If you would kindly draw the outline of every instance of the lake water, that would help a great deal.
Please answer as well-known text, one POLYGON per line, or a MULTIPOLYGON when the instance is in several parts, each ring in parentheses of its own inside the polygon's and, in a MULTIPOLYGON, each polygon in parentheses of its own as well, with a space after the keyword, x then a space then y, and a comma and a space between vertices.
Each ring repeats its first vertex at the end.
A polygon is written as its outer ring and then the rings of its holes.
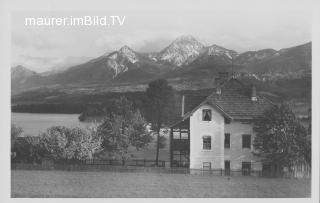
POLYGON ((79 114, 49 114, 29 113, 11 113, 11 122, 23 128, 23 135, 37 135, 41 132, 43 132, 48 128, 52 126, 57 126, 57 125, 61 126, 72 127, 80 127, 85 128, 90 125, 90 123, 84 122, 80 122, 78 119, 79 114))

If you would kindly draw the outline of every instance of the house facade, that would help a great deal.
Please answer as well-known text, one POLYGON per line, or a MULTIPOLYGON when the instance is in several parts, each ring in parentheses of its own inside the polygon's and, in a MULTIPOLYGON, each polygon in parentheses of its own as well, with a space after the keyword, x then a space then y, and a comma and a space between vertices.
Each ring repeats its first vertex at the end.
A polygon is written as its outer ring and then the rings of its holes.
MULTIPOLYGON (((192 169, 225 169, 225 171, 235 170, 239 170, 243 172, 249 172, 252 170, 262 170, 264 166, 258 158, 252 154, 254 137, 253 124, 254 120, 261 116, 266 109, 271 107, 272 103, 266 99, 256 95, 255 87, 247 87, 236 79, 232 78, 220 82, 217 86, 214 92, 198 105, 192 108, 182 115, 182 119, 171 126, 170 143, 170 159, 171 167, 188 167, 192 169)), ((184 112, 184 97, 183 99, 182 112, 184 112)))

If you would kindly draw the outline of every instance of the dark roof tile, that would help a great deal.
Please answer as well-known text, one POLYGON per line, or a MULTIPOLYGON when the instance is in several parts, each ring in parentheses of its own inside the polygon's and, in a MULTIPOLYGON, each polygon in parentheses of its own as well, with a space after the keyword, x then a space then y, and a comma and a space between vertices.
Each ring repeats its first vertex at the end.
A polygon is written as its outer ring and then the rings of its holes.
POLYGON ((196 106, 190 111, 186 114, 187 118, 192 112, 196 110, 198 105, 206 103, 210 105, 214 106, 223 111, 227 115, 233 119, 253 119, 262 115, 265 110, 273 105, 270 101, 261 96, 257 96, 257 101, 251 101, 251 88, 249 88, 236 79, 230 79, 221 86, 221 95, 214 92, 210 95, 204 100, 196 106))

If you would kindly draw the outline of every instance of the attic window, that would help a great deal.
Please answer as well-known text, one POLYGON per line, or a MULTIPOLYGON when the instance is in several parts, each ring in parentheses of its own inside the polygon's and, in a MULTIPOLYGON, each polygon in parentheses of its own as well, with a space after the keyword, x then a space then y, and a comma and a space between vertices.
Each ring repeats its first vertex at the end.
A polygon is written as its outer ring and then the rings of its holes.
POLYGON ((212 114, 211 109, 203 109, 202 114, 202 120, 205 121, 211 121, 212 118, 212 114))

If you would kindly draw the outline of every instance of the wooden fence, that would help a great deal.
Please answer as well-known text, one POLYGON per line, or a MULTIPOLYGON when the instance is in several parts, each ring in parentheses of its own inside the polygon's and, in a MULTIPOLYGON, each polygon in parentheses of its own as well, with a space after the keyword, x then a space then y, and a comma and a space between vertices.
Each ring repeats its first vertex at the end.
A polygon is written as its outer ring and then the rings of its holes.
POLYGON ((98 171, 121 172, 141 172, 171 174, 184 174, 212 176, 224 176, 229 177, 244 176, 276 178, 310 178, 310 176, 297 176, 293 173, 263 174, 263 171, 255 171, 251 170, 249 173, 245 173, 241 170, 234 170, 226 171, 223 169, 212 169, 208 170, 200 169, 178 168, 160 167, 152 167, 134 166, 124 165, 126 166, 119 165, 115 165, 99 164, 95 165, 91 164, 55 164, 50 166, 48 165, 37 164, 23 163, 13 163, 10 167, 14 170, 51 170, 74 171, 98 171))
POLYGON ((155 160, 138 159, 122 160, 93 159, 81 160, 75 160, 53 161, 48 159, 44 160, 40 164, 26 163, 11 163, 11 169, 32 170, 56 170, 79 171, 105 171, 128 172, 146 172, 169 173, 187 174, 204 175, 229 176, 244 176, 267 177, 297 178, 311 178, 311 167, 307 165, 298 165, 293 168, 289 171, 284 171, 276 173, 272 173, 259 170, 235 170, 213 169, 194 169, 178 167, 168 167, 170 166, 169 162, 159 160, 157 167, 155 160))
POLYGON ((163 168, 166 166, 166 162, 162 160, 158 160, 158 165, 155 160, 139 159, 122 160, 106 159, 98 159, 76 160, 63 160, 55 161, 48 159, 44 159, 39 163, 31 163, 11 162, 11 168, 14 169, 24 168, 29 169, 44 169, 73 170, 82 170, 89 169, 87 170, 96 169, 104 169, 112 167, 122 168, 143 167, 150 167, 163 168))
POLYGON ((135 166, 152 167, 156 167, 154 166, 161 167, 165 167, 165 161, 159 160, 158 161, 158 165, 156 165, 156 161, 154 160, 139 159, 121 160, 109 160, 93 159, 90 159, 82 161, 82 164, 91 165, 103 165, 122 166, 135 166))

